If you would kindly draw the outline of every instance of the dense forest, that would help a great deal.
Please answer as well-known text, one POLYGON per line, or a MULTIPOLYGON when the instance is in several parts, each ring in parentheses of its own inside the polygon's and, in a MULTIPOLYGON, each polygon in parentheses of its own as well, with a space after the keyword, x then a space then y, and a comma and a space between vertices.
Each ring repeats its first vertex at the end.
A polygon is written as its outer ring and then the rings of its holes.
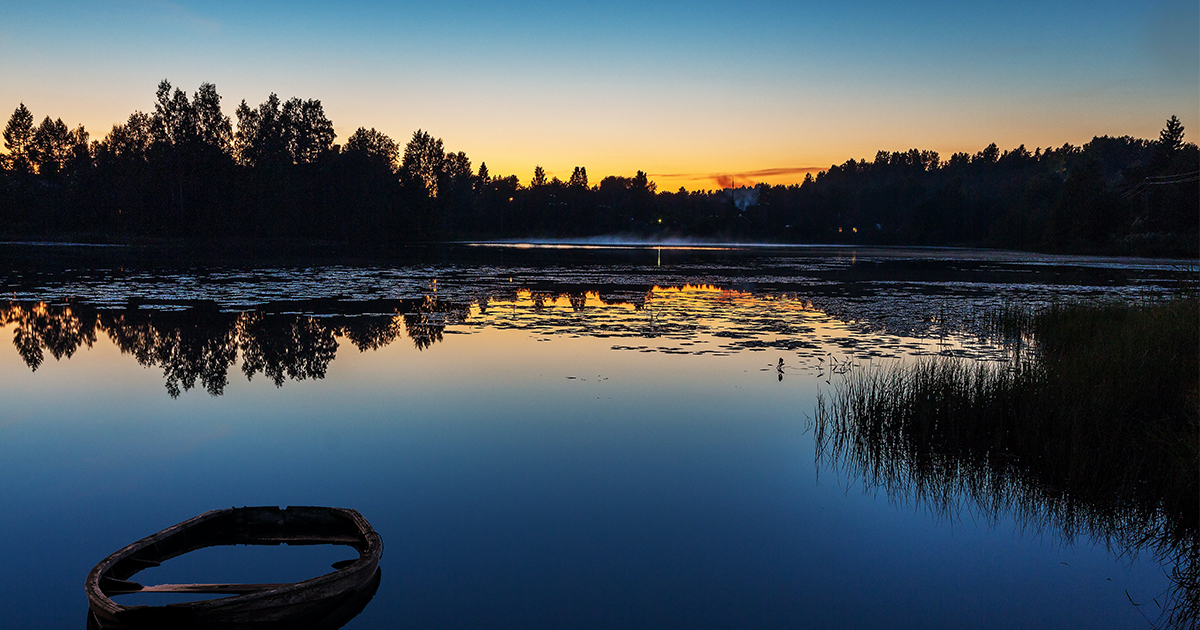
POLYGON ((1200 251, 1200 149, 1184 140, 1184 127, 1171 115, 1157 140, 1099 136, 1082 146, 1002 150, 993 143, 975 154, 957 153, 945 159, 930 150, 879 151, 872 160, 850 160, 790 186, 768 185, 711 191, 659 191, 643 171, 632 177, 609 176, 591 185, 585 167, 577 167, 567 181, 550 178, 538 166, 526 185, 515 175, 493 176, 482 162, 476 171, 466 153, 447 151, 441 140, 419 129, 404 146, 375 129, 359 128, 340 145, 319 100, 269 98, 255 108, 242 101, 235 110, 236 123, 223 112, 215 85, 205 83, 191 96, 164 80, 158 87, 152 113, 135 112, 97 141, 86 130, 46 116, 41 122, 21 103, 3 128, 4 153, 0 155, 0 236, 9 239, 66 239, 129 243, 157 239, 321 241, 382 250, 403 243, 449 240, 615 236, 656 239, 673 237, 757 242, 985 246, 1060 252, 1197 256, 1200 251))

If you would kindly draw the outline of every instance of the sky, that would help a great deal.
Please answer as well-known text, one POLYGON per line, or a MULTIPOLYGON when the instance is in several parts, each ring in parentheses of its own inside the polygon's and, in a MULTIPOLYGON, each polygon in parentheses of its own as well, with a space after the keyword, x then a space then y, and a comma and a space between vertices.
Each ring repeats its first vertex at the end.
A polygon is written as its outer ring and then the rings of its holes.
POLYGON ((1200 138, 1200 4, 1193 0, 1026 2, 636 2, 613 0, 603 3, 427 1, 290 2, 76 1, 7 2, 0 10, 0 112, 10 112, 23 101, 38 120, 48 115, 101 137, 135 110, 152 111, 155 87, 163 78, 191 93, 203 82, 215 83, 227 115, 244 99, 253 107, 272 94, 320 99, 341 141, 359 127, 377 128, 402 144, 422 128, 496 175, 516 174, 526 184, 536 165, 563 179, 583 165, 592 180, 644 170, 664 189, 802 181, 804 173, 888 150, 978 151, 993 141, 1003 149, 1085 143, 1097 134, 1155 138, 1170 114, 1181 118, 1191 142, 1200 138))

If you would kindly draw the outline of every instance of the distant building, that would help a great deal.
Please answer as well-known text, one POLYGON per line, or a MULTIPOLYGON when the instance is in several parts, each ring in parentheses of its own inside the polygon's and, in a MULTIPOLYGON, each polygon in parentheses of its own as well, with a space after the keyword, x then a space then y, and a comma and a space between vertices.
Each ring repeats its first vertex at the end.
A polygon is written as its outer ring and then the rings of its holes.
POLYGON ((759 191, 757 187, 749 187, 744 186, 736 188, 725 188, 719 194, 719 199, 723 201, 732 199, 735 206, 739 211, 743 211, 747 208, 751 206, 757 205, 759 197, 759 191))

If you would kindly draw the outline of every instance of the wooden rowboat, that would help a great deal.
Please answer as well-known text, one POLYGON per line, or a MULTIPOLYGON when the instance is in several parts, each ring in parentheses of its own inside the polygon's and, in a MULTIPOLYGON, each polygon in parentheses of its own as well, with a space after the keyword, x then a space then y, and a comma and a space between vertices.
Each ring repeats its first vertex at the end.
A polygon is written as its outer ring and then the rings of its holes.
POLYGON ((378 587, 382 539, 356 510, 325 507, 290 507, 283 509, 270 506, 212 510, 140 540, 106 557, 89 572, 85 587, 89 603, 89 625, 100 628, 233 628, 244 629, 310 627, 339 627, 320 620, 334 621, 349 612, 343 623, 359 613, 378 587), (144 586, 128 579, 138 572, 194 550, 217 545, 284 545, 338 544, 352 547, 359 552, 359 558, 334 563, 332 572, 295 583, 257 584, 167 584, 144 586), (131 593, 167 593, 226 594, 230 597, 182 602, 156 606, 137 605, 125 606, 114 602, 112 596, 131 593))

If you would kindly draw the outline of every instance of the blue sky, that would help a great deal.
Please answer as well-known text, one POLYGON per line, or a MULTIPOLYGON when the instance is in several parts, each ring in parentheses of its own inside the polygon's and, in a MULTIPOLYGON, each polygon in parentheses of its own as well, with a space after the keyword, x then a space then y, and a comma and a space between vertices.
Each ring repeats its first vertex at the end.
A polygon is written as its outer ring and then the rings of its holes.
POLYGON ((1099 134, 1153 137, 1171 113, 1181 117, 1192 141, 1200 119, 1200 11, 1196 2, 920 3, 740 3, 356 2, 51 2, 12 5, 0 11, 0 109, 26 102, 36 116, 62 117, 69 125, 83 123, 98 137, 135 109, 151 109, 154 87, 163 77, 192 92, 203 81, 215 82, 229 114, 242 98, 255 105, 270 93, 322 100, 342 139, 359 126, 375 127, 404 142, 416 128, 427 129, 496 173, 516 173, 525 181, 537 163, 564 178, 575 165, 587 166, 592 176, 646 172, 685 175, 678 182, 694 189, 711 174, 817 166, 873 155, 877 149, 978 150, 993 140, 1003 148, 1081 143, 1099 134))

